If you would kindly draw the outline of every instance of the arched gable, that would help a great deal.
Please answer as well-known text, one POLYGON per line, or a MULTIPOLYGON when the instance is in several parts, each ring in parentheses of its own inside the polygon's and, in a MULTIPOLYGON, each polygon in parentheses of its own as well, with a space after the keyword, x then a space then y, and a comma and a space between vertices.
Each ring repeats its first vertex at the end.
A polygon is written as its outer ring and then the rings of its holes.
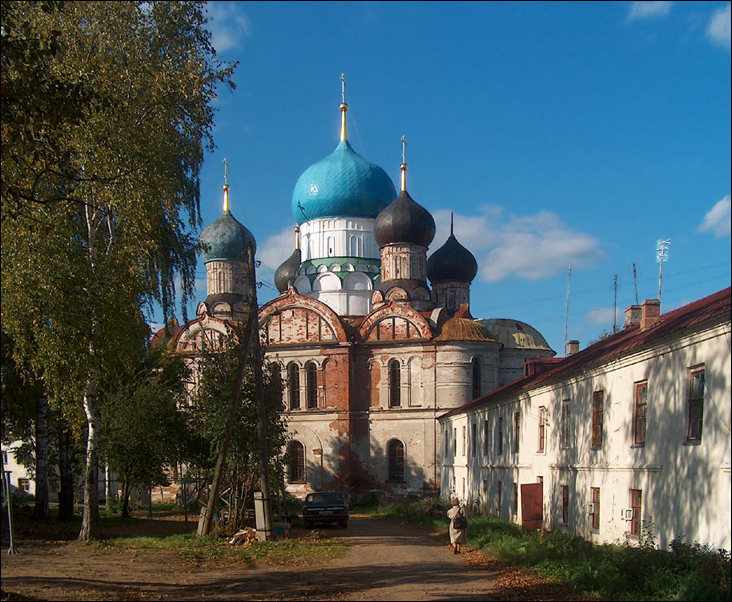
POLYGON ((433 339, 433 334, 429 324, 424 317, 410 306, 403 304, 391 302, 373 311, 364 318, 359 327, 359 333, 363 341, 407 340, 412 339, 433 339))
POLYGON ((200 351, 205 348, 212 349, 217 349, 221 348, 223 342, 228 335, 229 329, 224 321, 204 313, 202 316, 189 322, 178 329, 172 338, 170 344, 176 353, 190 353, 200 351))
POLYGON ((317 343, 344 343, 349 341, 344 327, 338 316, 330 307, 318 300, 298 294, 294 289, 290 289, 287 293, 262 306, 259 312, 259 322, 260 334, 265 345, 317 343))

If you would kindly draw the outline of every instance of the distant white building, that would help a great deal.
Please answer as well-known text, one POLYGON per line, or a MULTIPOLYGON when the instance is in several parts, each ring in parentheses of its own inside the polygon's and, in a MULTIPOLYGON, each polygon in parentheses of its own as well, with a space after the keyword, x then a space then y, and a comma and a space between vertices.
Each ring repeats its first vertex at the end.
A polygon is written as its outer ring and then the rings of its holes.
POLYGON ((15 453, 23 442, 17 441, 9 444, 2 444, 2 455, 3 469, 10 479, 11 490, 16 490, 31 495, 35 495, 35 480, 32 479, 26 470, 25 466, 17 461, 15 453))
POLYGON ((730 288, 660 316, 657 299, 627 309, 625 329, 563 359, 526 360, 526 376, 439 417, 442 434, 442 494, 453 492, 470 503, 482 505, 497 516, 530 527, 574 533, 596 543, 641 539, 649 529, 658 545, 665 548, 676 537, 729 550, 732 544, 730 531, 731 493, 730 453, 731 390, 730 343, 730 288))

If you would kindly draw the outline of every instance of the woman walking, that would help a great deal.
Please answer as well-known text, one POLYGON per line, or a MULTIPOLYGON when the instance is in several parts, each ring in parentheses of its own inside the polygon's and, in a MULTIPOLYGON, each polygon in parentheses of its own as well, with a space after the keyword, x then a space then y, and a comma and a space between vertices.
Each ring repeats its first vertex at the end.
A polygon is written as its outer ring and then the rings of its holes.
POLYGON ((451 508, 447 511, 447 515, 450 520, 449 535, 450 533, 450 541, 454 554, 459 554, 461 550, 461 546, 466 542, 467 518, 464 506, 462 506, 457 498, 452 498, 451 503, 451 508))

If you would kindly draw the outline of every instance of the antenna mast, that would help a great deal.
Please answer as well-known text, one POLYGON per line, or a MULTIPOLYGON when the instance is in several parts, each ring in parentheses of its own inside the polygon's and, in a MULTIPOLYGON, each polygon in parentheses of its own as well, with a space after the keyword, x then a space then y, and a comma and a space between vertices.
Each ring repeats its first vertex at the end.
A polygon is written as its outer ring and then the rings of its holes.
POLYGON ((613 279, 614 297, 613 322, 613 334, 617 332, 617 274, 615 274, 613 279))
POLYGON ((639 303, 638 299, 637 278, 636 264, 634 262, 633 264, 633 273, 635 292, 635 304, 638 305, 639 303))
POLYGON ((661 299, 662 279, 662 267, 664 262, 668 260, 668 249, 670 246, 670 239, 665 240, 658 240, 657 245, 657 260, 659 264, 659 282, 658 299, 660 304, 661 299))
POLYGON ((566 356, 567 342, 568 320, 569 305, 570 291, 570 286, 572 267, 571 262, 568 267, 567 290, 566 300, 565 315, 564 346, 565 354, 566 356))

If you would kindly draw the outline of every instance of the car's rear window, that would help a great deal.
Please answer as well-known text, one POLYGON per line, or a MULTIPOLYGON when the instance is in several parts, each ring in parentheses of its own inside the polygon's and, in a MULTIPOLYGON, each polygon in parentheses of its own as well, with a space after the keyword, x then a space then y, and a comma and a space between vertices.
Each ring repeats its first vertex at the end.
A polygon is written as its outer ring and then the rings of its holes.
POLYGON ((344 500, 342 494, 338 493, 331 493, 327 492, 325 493, 320 493, 308 494, 306 498, 306 503, 319 504, 343 504, 344 500))

